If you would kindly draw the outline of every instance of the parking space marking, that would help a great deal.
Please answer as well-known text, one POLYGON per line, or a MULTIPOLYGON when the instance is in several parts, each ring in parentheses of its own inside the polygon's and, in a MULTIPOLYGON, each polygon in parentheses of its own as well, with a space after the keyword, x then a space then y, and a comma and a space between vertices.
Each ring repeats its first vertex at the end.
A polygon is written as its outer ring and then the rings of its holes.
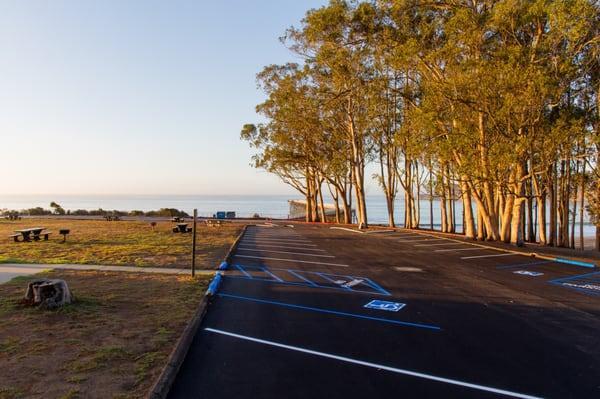
POLYGON ((248 273, 239 265, 235 265, 235 267, 239 270, 245 275, 246 275, 247 278, 252 278, 252 276, 248 273))
POLYGON ((299 239, 306 239, 302 236, 298 235, 290 235, 270 234, 246 234, 243 236, 247 237, 268 238, 280 238, 299 239))
POLYGON ((409 240, 400 239, 395 241, 409 243, 416 242, 420 242, 433 241, 446 240, 442 238, 430 238, 428 239, 409 240))
POLYGON ((294 304, 290 303, 268 300, 257 298, 235 295, 222 292, 215 294, 221 297, 272 305, 297 309, 302 310, 335 315, 381 322, 405 326, 425 329, 437 331, 441 331, 441 328, 438 326, 420 323, 411 322, 364 315, 327 309, 294 304))
POLYGON ((292 242, 311 243, 313 242, 310 240, 303 239, 287 238, 282 238, 280 237, 276 238, 266 237, 262 237, 244 236, 244 238, 252 240, 276 241, 292 242))
POLYGON ((270 272, 267 268, 263 267, 261 267, 262 271, 274 278, 276 281, 280 282, 284 282, 284 280, 283 280, 274 274, 270 272))
POLYGON ((452 248, 448 249, 443 249, 433 251, 435 252, 443 252, 460 251, 464 251, 481 250, 485 250, 482 248, 452 248))
POLYGON ((505 265, 497 266, 497 269, 501 269, 520 268, 525 267, 536 266, 551 263, 554 261, 548 260, 545 261, 541 261, 528 263, 524 263, 505 265))
POLYGON ((469 259, 482 258, 493 257, 512 256, 517 256, 517 254, 511 253, 503 253, 501 254, 497 254, 481 255, 475 256, 461 257, 461 259, 469 259))
POLYGON ((321 272, 278 268, 268 268, 261 266, 255 266, 235 264, 236 268, 243 272, 243 276, 227 274, 227 278, 238 278, 278 283, 297 286, 300 285, 321 288, 343 290, 349 290, 355 293, 363 293, 379 295, 392 296, 389 292, 367 277, 343 275, 338 274, 321 272), (274 278, 266 278, 254 275, 253 272, 267 273, 274 278), (322 284, 319 279, 311 280, 315 276, 333 285, 328 285, 322 284), (291 282, 287 276, 289 274, 302 281, 300 282, 293 280, 291 282), (349 285, 345 286, 341 285, 348 282, 342 279, 356 282, 351 286, 349 285))
POLYGON ((503 389, 481 385, 424 373, 405 369, 397 368, 385 365, 360 360, 338 355, 313 350, 252 337, 212 328, 206 327, 205 331, 227 336, 256 343, 308 354, 362 366, 409 376, 463 387, 521 399, 542 399, 539 397, 520 393, 503 389))
POLYGON ((237 249, 241 251, 248 251, 263 252, 278 253, 289 254, 298 255, 309 256, 318 257, 333 258, 336 257, 332 255, 312 254, 303 253, 295 252, 282 251, 272 250, 256 249, 246 248, 242 248, 240 245, 237 249))
POLYGON ((560 278, 549 281, 549 283, 578 291, 585 294, 595 296, 600 296, 600 272, 593 272, 580 275, 565 277, 560 278))
POLYGON ((345 264, 329 263, 313 261, 300 260, 281 258, 264 257, 258 256, 241 255, 235 254, 234 257, 248 258, 252 259, 271 260, 281 261, 294 262, 312 264, 316 264, 332 266, 343 267, 349 267, 349 265, 345 264))
MULTIPOLYGON (((416 244, 413 246, 418 247, 425 247, 434 246, 453 245, 463 245, 463 243, 445 242, 447 243, 440 243, 422 244, 416 244)), ((470 244, 464 243, 465 245, 469 245, 470 244)))
POLYGON ((295 242, 289 241, 274 240, 252 239, 242 239, 242 241, 244 241, 252 243, 258 243, 279 244, 288 244, 292 245, 301 246, 316 247, 317 245, 309 243, 299 242, 293 241, 295 242))
MULTIPOLYGON (((322 249, 312 248, 298 247, 282 245, 277 245, 263 244, 257 243, 259 244, 252 244, 254 247, 259 248, 263 247, 268 248, 276 248, 291 249, 295 249, 307 251, 313 251, 326 252, 326 251, 322 249)), ((249 244, 242 244, 240 241, 240 245, 251 245, 249 244)))
POLYGON ((304 281, 305 281, 312 286, 317 287, 319 286, 312 281, 299 274, 292 270, 286 270, 287 272, 304 281))

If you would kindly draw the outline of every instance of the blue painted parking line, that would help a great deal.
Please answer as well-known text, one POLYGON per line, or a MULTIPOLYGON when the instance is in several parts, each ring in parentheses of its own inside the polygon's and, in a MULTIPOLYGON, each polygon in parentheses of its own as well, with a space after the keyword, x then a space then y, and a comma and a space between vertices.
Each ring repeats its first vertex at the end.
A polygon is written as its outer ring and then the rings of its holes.
POLYGON ((242 300, 247 301, 291 308, 335 315, 369 320, 400 325, 439 331, 441 330, 440 326, 389 319, 369 316, 327 309, 294 304, 282 302, 267 300, 256 298, 236 295, 225 293, 217 293, 219 297, 242 300))
POLYGON ((562 278, 560 278, 549 281, 550 284, 556 285, 567 288, 572 289, 585 294, 595 296, 600 296, 600 272, 593 272, 595 273, 590 273, 562 278))
POLYGON ((267 274, 271 276, 275 279, 280 282, 283 282, 283 280, 275 275, 269 271, 268 271, 266 267, 262 267, 261 269, 267 274))
POLYGON ((365 277, 342 275, 320 272, 304 271, 291 269, 275 268, 269 268, 262 266, 252 266, 235 264, 235 268, 242 272, 243 275, 235 275, 229 274, 228 278, 237 278, 277 283, 281 284, 307 286, 314 288, 322 288, 335 289, 359 293, 377 294, 390 296, 390 293, 372 280, 365 277), (257 276, 256 273, 267 274, 273 278, 265 278, 261 276, 257 276), (328 285, 322 281, 330 282, 332 285, 328 285), (293 280, 288 276, 294 276, 293 280), (356 284, 347 284, 352 282, 356 284), (319 278, 315 280, 315 276, 319 278))
POLYGON ((249 278, 252 278, 252 276, 248 273, 245 271, 243 267, 240 266, 242 265, 236 264, 235 267, 239 270, 245 275, 249 278))
POLYGON ((318 287, 315 283, 299 274, 298 274, 292 270, 289 270, 288 268, 287 272, 302 280, 306 281, 308 283, 313 286, 318 287))
POLYGON ((497 266, 497 269, 502 269, 519 268, 526 267, 543 265, 544 264, 553 263, 554 261, 547 260, 545 261, 540 261, 528 263, 524 263, 512 264, 507 265, 497 266))

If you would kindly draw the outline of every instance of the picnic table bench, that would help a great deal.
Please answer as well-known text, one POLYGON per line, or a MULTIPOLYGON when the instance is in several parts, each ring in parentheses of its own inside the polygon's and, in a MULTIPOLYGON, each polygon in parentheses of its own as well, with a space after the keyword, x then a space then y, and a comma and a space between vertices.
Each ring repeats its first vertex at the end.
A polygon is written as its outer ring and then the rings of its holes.
POLYGON ((173 232, 176 233, 185 233, 192 232, 192 228, 190 227, 188 227, 188 223, 177 223, 175 228, 174 226, 173 228, 173 232))
POLYGON ((25 229, 15 230, 15 234, 10 235, 9 238, 13 238, 14 242, 20 242, 19 238, 22 237, 22 241, 30 242, 33 237, 33 241, 39 241, 43 237, 44 240, 47 241, 52 233, 53 232, 45 230, 45 227, 36 227, 30 228, 25 229))

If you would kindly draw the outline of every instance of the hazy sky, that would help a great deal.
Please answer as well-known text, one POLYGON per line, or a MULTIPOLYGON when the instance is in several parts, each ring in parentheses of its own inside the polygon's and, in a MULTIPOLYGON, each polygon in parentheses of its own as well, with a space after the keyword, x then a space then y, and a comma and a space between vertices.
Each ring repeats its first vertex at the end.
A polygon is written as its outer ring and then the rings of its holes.
POLYGON ((233 194, 282 194, 292 192, 274 177, 249 167, 252 150, 238 138, 243 123, 258 121, 254 108, 264 97, 256 88, 255 75, 265 65, 293 60, 293 56, 278 40, 288 26, 298 24, 307 9, 321 6, 325 1, 270 0, 240 1, 114 1, 78 0, 66 1, 0 0, 0 194, 60 193, 65 194, 233 194))

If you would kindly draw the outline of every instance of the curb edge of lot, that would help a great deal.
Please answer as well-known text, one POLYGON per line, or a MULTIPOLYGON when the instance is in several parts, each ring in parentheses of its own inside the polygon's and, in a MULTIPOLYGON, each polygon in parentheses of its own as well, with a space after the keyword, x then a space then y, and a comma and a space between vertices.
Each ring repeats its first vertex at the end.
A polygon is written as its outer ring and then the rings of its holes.
MULTIPOLYGON (((185 358, 193 340, 204 317, 206 315, 209 302, 210 293, 207 291, 202 297, 191 319, 186 326, 169 356, 166 364, 146 397, 149 399, 162 399, 166 398, 185 358)), ((223 260, 223 262, 229 262, 229 258, 244 234, 248 225, 245 225, 232 245, 223 260)))
POLYGON ((238 245, 245 233, 249 225, 249 224, 244 225, 244 226, 236 239, 229 249, 229 250, 222 261, 228 264, 229 264, 232 254, 236 249, 238 245))

